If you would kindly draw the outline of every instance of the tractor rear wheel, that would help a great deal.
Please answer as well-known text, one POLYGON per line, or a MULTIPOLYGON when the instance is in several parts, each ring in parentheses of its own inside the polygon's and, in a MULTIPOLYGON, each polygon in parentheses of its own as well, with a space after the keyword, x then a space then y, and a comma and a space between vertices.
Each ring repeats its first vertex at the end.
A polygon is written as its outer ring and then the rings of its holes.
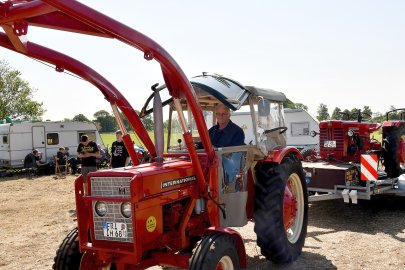
POLYGON ((257 235, 257 244, 260 246, 262 255, 276 263, 286 263, 294 261, 301 253, 305 240, 307 230, 308 216, 308 200, 304 174, 301 163, 296 156, 289 155, 285 157, 280 165, 260 164, 256 171, 257 181, 255 189, 255 208, 254 215, 255 225, 254 230, 257 235))
POLYGON ((403 126, 399 128, 392 127, 392 130, 388 131, 383 141, 383 154, 385 171, 388 177, 393 178, 397 177, 405 172, 401 166, 404 166, 404 157, 405 151, 404 147, 405 135, 405 127, 403 126))
POLYGON ((240 269, 239 262, 239 258, 237 250, 233 238, 229 235, 221 233, 214 233, 214 234, 204 237, 198 245, 190 261, 190 270, 214 270, 218 269, 225 270, 229 270, 240 269))
POLYGON ((75 270, 80 269, 80 264, 82 256, 80 252, 79 247, 78 228, 74 228, 66 237, 60 246, 58 250, 54 259, 54 263, 53 268, 55 270, 75 270))

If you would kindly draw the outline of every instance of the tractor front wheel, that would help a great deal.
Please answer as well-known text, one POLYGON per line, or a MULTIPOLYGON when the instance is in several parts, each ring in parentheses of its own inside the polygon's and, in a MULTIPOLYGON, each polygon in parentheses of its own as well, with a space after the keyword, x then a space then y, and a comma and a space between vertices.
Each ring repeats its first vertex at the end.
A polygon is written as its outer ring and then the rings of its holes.
POLYGON ((55 270, 75 270, 80 268, 80 264, 82 256, 80 252, 79 247, 78 228, 74 228, 66 237, 60 246, 58 250, 54 259, 54 263, 53 268, 55 270))
POLYGON ((214 233, 214 234, 204 237, 198 245, 190 261, 189 270, 229 270, 240 269, 239 262, 239 258, 237 250, 233 238, 229 235, 221 233, 214 233))
POLYGON ((257 235, 257 243, 261 249, 261 253, 268 259, 278 263, 286 263, 294 261, 301 253, 305 240, 307 230, 308 216, 308 200, 304 174, 301 163, 295 156, 286 156, 280 165, 262 163, 258 165, 256 172, 257 180, 255 191, 255 208, 254 215, 255 225, 254 230, 257 235))

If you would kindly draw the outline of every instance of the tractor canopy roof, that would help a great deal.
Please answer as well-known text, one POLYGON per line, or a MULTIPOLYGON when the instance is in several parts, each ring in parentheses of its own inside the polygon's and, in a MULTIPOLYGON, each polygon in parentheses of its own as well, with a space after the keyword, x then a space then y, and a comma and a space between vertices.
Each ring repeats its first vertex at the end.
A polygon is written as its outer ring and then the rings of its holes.
MULTIPOLYGON (((204 72, 203 75, 196 76, 191 78, 190 82, 196 94, 202 108, 211 110, 220 102, 227 106, 229 108, 234 111, 238 110, 241 106, 246 104, 249 96, 253 95, 254 97, 267 99, 268 101, 282 102, 286 101, 286 97, 284 93, 269 89, 252 86, 244 86, 235 80, 216 74, 209 74, 204 72)), ((153 92, 147 100, 140 113, 140 117, 149 114, 153 111, 153 108, 148 108, 154 95, 153 92)), ((164 84, 156 88, 160 91, 167 90, 166 84, 164 84)), ((164 101, 163 106, 170 104, 174 100, 171 98, 164 101)), ((182 105, 183 109, 187 109, 187 101, 182 98, 182 105)))
POLYGON ((262 97, 272 101, 283 102, 287 99, 283 93, 268 89, 251 86, 244 86, 235 80, 216 74, 211 74, 203 73, 203 75, 193 77, 190 81, 198 97, 202 107, 206 107, 211 102, 213 102, 207 94, 208 94, 215 98, 234 111, 238 110, 245 102, 250 94, 258 97, 262 97))

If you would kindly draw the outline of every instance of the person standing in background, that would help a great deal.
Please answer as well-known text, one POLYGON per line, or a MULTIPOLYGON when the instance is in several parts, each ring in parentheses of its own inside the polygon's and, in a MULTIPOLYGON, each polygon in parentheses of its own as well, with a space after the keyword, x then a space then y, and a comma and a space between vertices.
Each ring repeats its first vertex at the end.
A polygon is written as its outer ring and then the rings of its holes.
POLYGON ((83 176, 84 190, 85 188, 85 194, 87 194, 87 187, 86 183, 87 179, 87 173, 97 171, 97 166, 96 162, 97 158, 100 158, 101 156, 96 143, 92 141, 90 141, 87 135, 82 135, 81 138, 81 142, 78 146, 77 151, 77 157, 81 159, 82 160, 81 173, 83 176))
POLYGON ((112 168, 115 168, 124 167, 128 166, 130 158, 127 150, 122 139, 122 131, 118 129, 115 133, 116 135, 116 139, 117 140, 112 143, 111 152, 111 159, 110 163, 112 168))

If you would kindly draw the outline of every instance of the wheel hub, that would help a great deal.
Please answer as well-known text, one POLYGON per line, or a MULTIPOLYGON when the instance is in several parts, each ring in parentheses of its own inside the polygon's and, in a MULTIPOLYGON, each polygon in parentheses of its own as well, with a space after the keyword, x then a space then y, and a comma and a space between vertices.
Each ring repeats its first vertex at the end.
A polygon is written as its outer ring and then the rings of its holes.
POLYGON ((294 222, 295 218, 297 214, 297 201, 295 197, 291 191, 291 183, 290 180, 286 186, 284 194, 284 226, 286 230, 289 229, 294 222))
POLYGON ((219 261, 217 265, 216 270, 234 270, 233 263, 232 264, 232 259, 228 256, 223 256, 220 261, 219 261))

